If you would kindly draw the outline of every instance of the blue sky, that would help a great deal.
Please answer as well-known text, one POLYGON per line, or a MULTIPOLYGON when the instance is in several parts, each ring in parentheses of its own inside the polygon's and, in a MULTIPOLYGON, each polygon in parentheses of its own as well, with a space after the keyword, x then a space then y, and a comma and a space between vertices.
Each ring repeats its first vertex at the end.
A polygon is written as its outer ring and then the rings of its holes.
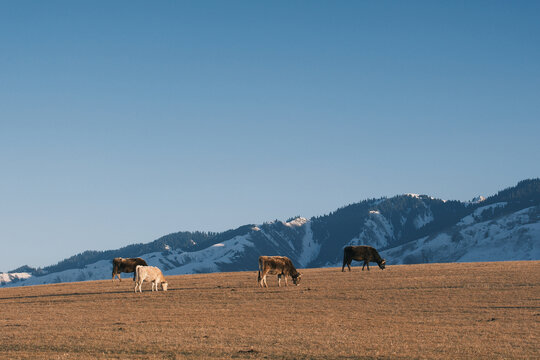
POLYGON ((0 11, 0 272, 23 265, 46 266, 85 250, 104 250, 152 240, 168 233, 184 230, 221 231, 249 223, 258 223, 300 215, 307 217, 323 215, 347 204, 370 198, 415 192, 446 199, 467 200, 479 194, 490 195, 523 179, 540 176, 540 3, 536 1, 368 1, 248 1, 162 2, 2 1, 0 11))

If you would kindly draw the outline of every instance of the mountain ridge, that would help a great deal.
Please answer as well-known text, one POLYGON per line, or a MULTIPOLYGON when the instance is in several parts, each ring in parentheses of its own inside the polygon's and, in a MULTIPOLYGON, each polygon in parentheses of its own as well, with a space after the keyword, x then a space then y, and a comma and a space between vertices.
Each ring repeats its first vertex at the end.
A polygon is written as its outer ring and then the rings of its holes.
POLYGON ((477 250, 482 247, 486 260, 503 259, 505 255, 515 260, 540 260, 540 178, 524 180, 489 197, 474 199, 470 202, 437 199, 427 195, 407 194, 387 198, 369 199, 342 207, 328 214, 308 219, 300 217, 291 218, 284 222, 277 220, 260 224, 249 224, 220 233, 192 232, 180 232, 168 234, 146 244, 133 244, 119 249, 103 251, 87 251, 73 256, 53 265, 38 270, 24 266, 2 275, 0 284, 7 285, 87 280, 110 277, 110 260, 115 257, 143 257, 149 264, 159 266, 168 274, 226 271, 255 270, 258 255, 282 255, 290 257, 298 267, 340 266, 343 246, 365 244, 375 246, 390 264, 428 262, 479 261, 483 260, 482 253, 477 250), (27 274, 18 277, 13 274, 27 274))

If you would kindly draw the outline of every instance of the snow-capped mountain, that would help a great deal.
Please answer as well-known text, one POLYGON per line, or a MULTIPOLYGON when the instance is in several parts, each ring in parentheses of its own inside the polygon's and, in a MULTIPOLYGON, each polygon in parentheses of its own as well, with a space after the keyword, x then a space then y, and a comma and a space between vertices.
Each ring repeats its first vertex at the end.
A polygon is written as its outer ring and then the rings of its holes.
POLYGON ((309 219, 296 217, 284 222, 277 221, 256 225, 247 225, 223 233, 181 232, 167 235, 148 244, 136 244, 120 249, 102 252, 88 251, 43 269, 32 269, 25 266, 6 274, 0 274, 0 286, 30 285, 111 278, 111 259, 118 256, 128 257, 141 256, 151 265, 160 267, 166 275, 231 271, 256 270, 258 255, 282 255, 290 257, 298 268, 330 266, 341 266, 343 246, 365 244, 376 247, 389 265, 434 262, 462 262, 540 259, 540 179, 521 181, 517 186, 501 191, 496 195, 467 202, 439 200, 425 195, 409 194, 386 198, 367 200, 346 206, 326 215, 309 219))
POLYGON ((474 214, 466 216, 455 225, 441 232, 421 238, 387 250, 382 252, 382 256, 392 260, 392 263, 401 264, 443 262, 505 261, 510 260, 540 260, 540 206, 534 206, 493 219, 483 221, 476 216, 480 213, 491 210, 495 207, 504 206, 503 202, 476 209, 474 214))

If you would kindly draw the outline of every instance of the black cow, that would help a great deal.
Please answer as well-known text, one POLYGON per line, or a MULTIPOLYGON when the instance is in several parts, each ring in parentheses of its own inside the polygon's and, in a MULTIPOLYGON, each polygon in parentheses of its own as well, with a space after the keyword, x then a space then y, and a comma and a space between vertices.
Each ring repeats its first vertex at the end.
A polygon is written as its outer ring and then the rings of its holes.
POLYGON ((124 258, 118 257, 113 259, 112 263, 113 263, 112 278, 113 282, 116 275, 121 282, 120 273, 124 272, 125 273, 134 273, 133 281, 135 278, 135 274, 136 266, 139 265, 148 266, 145 260, 141 258, 124 258))
POLYGON ((350 263, 351 265, 352 260, 364 261, 362 271, 366 265, 369 272, 369 262, 376 262, 381 269, 384 269, 386 264, 386 260, 381 258, 379 254, 376 249, 370 246, 363 246, 348 246, 344 248, 344 253, 342 271, 343 273, 346 264, 350 272, 351 270, 350 263))

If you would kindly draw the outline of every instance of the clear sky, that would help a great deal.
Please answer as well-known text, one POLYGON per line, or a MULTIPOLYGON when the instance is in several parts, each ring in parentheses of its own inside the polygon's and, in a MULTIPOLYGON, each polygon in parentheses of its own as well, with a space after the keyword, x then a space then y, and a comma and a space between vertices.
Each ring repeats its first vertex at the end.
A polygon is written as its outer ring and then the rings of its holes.
POLYGON ((46 266, 85 250, 104 250, 152 240, 174 231, 222 231, 242 225, 301 215, 309 218, 364 199, 413 192, 446 199, 467 200, 479 194, 491 195, 526 178, 540 177, 540 2, 536 1, 155 1, 0 1, 0 272, 23 265, 46 266))

